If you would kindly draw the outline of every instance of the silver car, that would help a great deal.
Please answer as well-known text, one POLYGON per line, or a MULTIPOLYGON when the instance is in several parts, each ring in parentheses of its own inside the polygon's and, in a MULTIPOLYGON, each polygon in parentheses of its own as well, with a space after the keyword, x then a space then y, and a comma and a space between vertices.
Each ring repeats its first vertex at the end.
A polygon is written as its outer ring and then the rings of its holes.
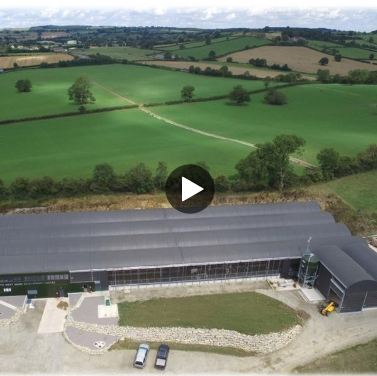
POLYGON ((147 358, 150 348, 151 347, 147 344, 140 344, 135 357, 134 363, 134 367, 139 368, 144 368, 146 364, 147 358))

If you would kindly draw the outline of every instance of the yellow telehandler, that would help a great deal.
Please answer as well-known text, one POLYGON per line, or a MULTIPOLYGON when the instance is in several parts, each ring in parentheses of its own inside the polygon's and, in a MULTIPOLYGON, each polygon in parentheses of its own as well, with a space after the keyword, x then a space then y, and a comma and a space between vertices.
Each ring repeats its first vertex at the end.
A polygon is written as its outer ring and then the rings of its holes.
POLYGON ((321 305, 320 312, 323 316, 328 316, 329 313, 333 312, 336 308, 336 303, 332 301, 331 301, 327 303, 323 303, 325 304, 321 305))

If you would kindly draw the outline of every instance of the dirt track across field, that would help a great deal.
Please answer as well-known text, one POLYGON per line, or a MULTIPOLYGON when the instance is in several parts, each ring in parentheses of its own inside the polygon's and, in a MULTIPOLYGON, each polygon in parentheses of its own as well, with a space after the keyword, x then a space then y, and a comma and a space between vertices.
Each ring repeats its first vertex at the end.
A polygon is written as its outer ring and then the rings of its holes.
POLYGON ((34 66, 39 65, 43 62, 52 63, 56 63, 60 61, 74 60, 73 56, 68 54, 58 53, 56 54, 48 54, 40 55, 36 54, 25 56, 14 56, 0 57, 0 68, 3 69, 9 68, 13 68, 15 62, 21 67, 34 66))
MULTIPOLYGON (((190 66, 199 67, 203 70, 209 67, 213 69, 218 69, 221 67, 220 65, 202 62, 173 61, 153 61, 149 62, 142 62, 143 64, 148 65, 155 65, 172 68, 183 70, 188 70, 190 66)), ((228 66, 229 71, 236 75, 241 75, 248 71, 252 75, 260 78, 271 77, 275 77, 281 74, 285 74, 287 72, 273 70, 263 69, 259 69, 251 67, 249 68, 244 67, 228 66)), ((303 77, 313 81, 315 78, 311 76, 305 76, 303 77)))
POLYGON ((230 54, 219 59, 221 61, 225 62, 228 57, 232 57, 233 61, 241 63, 246 63, 253 58, 262 58, 266 59, 268 65, 274 64, 278 64, 282 65, 287 64, 294 71, 312 73, 317 73, 318 69, 329 69, 332 75, 333 74, 347 75, 350 70, 359 69, 365 69, 373 71, 377 71, 377 66, 372 64, 364 63, 344 58, 339 62, 334 61, 334 56, 330 55, 304 47, 272 46, 265 46, 243 51, 230 54), (327 57, 329 60, 329 64, 325 66, 321 66, 318 62, 323 57, 327 57))

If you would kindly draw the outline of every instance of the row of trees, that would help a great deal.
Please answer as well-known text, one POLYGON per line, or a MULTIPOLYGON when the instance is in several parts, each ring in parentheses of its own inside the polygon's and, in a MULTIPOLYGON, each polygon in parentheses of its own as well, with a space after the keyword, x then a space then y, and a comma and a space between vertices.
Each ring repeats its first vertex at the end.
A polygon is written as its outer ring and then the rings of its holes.
POLYGON ((348 76, 343 76, 336 74, 332 76, 329 70, 325 69, 319 69, 317 72, 318 80, 322 83, 329 83, 352 84, 377 84, 377 71, 369 71, 365 69, 358 69, 349 71, 348 76))
MULTIPOLYGON (((306 143, 304 139, 295 135, 278 135, 272 141, 257 145, 257 149, 241 160, 235 166, 237 174, 230 177, 219 175, 214 179, 216 192, 226 192, 231 190, 235 192, 250 191, 279 190, 326 181, 352 174, 377 168, 377 144, 371 145, 355 157, 342 156, 332 148, 322 149, 317 156, 319 168, 307 168, 301 177, 295 174, 290 158, 293 154, 300 155, 306 143)), ((59 196, 70 197, 88 194, 103 194, 125 192, 144 194, 163 191, 168 177, 168 168, 166 162, 159 162, 154 174, 145 164, 141 163, 122 174, 116 174, 111 165, 106 163, 95 166, 92 177, 87 179, 80 179, 66 178, 59 180, 47 177, 37 179, 17 178, 7 187, 0 179, 0 199, 36 199, 46 197, 59 196)), ((210 168, 204 161, 195 163, 210 172, 210 168)))

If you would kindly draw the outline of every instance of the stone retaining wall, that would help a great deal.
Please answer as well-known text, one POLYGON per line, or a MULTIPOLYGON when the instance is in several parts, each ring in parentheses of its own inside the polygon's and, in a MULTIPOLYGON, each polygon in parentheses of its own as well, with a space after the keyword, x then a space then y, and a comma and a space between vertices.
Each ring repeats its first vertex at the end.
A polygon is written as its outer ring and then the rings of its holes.
POLYGON ((301 326, 297 325, 284 332, 273 333, 258 335, 250 335, 242 334, 232 330, 210 329, 181 328, 177 327, 170 328, 166 327, 160 328, 145 328, 124 326, 90 324, 82 322, 76 322, 70 316, 67 322, 67 326, 72 326, 81 330, 116 336, 120 339, 127 339, 146 342, 171 342, 194 345, 204 345, 222 347, 230 347, 239 349, 250 352, 261 353, 270 353, 279 349, 287 345, 301 331, 301 326))

